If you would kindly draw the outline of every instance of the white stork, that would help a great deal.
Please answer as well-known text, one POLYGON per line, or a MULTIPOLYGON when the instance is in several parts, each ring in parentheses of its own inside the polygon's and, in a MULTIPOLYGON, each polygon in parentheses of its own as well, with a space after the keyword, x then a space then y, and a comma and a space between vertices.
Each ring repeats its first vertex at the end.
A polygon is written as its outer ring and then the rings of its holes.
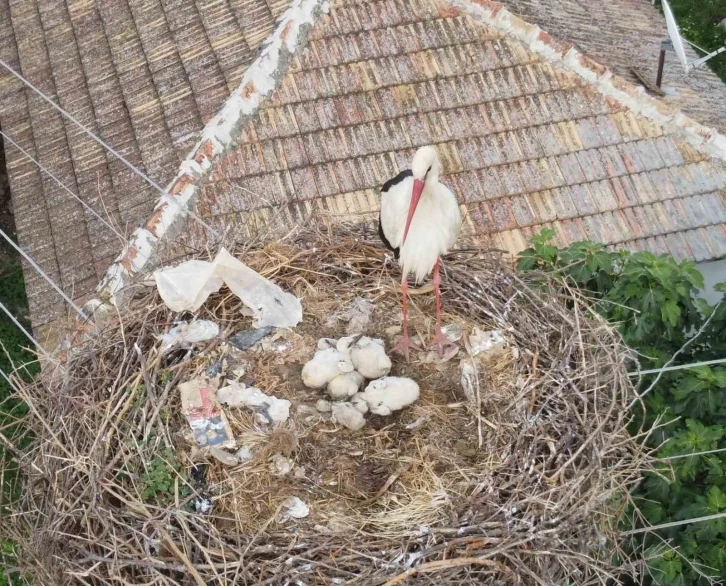
POLYGON ((379 234, 384 244, 393 251, 402 268, 403 324, 403 338, 393 350, 403 353, 408 361, 410 348, 418 349, 411 343, 408 330, 408 274, 412 275, 418 284, 433 271, 433 282, 436 298, 437 330, 430 346, 436 346, 440 354, 450 342, 441 329, 440 278, 440 257, 453 247, 459 235, 461 224, 461 217, 456 197, 446 186, 439 182, 440 162, 435 149, 429 145, 419 149, 414 156, 411 169, 403 171, 383 185, 381 193, 381 207, 379 219, 379 234))

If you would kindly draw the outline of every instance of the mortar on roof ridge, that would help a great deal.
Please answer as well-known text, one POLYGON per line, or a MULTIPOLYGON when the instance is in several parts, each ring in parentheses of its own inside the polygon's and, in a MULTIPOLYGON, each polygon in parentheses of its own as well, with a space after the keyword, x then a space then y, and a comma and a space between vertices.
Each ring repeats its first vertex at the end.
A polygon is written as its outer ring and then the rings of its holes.
POLYGON ((530 50, 540 55, 553 64, 561 67, 592 83, 605 98, 613 99, 632 112, 640 115, 687 140, 691 145, 707 155, 726 161, 726 137, 714 129, 706 127, 681 114, 680 110, 646 94, 644 89, 612 74, 609 69, 572 47, 562 54, 558 49, 569 45, 551 37, 536 27, 514 15, 501 4, 487 0, 443 0, 461 9, 480 22, 509 34, 521 42, 530 50))

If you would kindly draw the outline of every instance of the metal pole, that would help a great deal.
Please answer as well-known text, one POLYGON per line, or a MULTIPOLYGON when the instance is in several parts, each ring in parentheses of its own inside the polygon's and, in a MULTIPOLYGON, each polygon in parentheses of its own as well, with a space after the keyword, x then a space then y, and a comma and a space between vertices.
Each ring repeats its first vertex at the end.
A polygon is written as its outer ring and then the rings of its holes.
POLYGON ((656 80, 656 86, 660 89, 662 80, 665 61, 666 53, 665 49, 661 48, 659 60, 658 70, 656 80))

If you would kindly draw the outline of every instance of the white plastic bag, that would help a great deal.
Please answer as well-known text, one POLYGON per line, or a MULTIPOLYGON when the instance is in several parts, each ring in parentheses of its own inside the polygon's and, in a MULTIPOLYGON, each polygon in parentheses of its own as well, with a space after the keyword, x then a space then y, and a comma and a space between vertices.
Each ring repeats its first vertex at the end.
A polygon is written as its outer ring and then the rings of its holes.
POLYGON ((206 300, 210 294, 219 290, 224 283, 231 289, 251 311, 254 318, 254 327, 259 328, 269 326, 282 328, 296 326, 302 319, 302 305, 298 298, 282 289, 231 255, 224 247, 212 263, 198 260, 187 261, 175 267, 158 270, 153 274, 160 294, 166 305, 174 311, 196 311, 206 300))

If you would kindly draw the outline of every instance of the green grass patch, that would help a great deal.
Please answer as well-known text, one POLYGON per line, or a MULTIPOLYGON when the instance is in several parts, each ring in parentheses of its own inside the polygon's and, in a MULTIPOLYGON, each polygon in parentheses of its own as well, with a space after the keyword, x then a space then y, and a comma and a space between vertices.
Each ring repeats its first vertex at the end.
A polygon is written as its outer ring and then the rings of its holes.
MULTIPOLYGON (((26 337, 4 313, 0 311, 0 368, 6 374, 24 365, 23 372, 26 379, 34 376, 39 370, 33 354, 26 349, 31 345, 26 337)), ((30 329, 27 301, 21 263, 15 258, 10 256, 12 260, 0 269, 0 301, 20 320, 24 327, 30 329)), ((0 376, 0 428, 5 436, 13 439, 18 437, 24 430, 15 422, 26 413, 27 407, 13 396, 12 390, 4 377, 0 376)), ((0 444, 0 461, 3 482, 0 488, 0 526, 2 526, 1 518, 6 512, 6 504, 16 498, 19 493, 17 468, 9 454, 8 455, 0 444)), ((7 568, 15 565, 14 544, 4 535, 0 535, 0 586, 16 586, 24 582, 20 575, 10 573, 7 568)))

